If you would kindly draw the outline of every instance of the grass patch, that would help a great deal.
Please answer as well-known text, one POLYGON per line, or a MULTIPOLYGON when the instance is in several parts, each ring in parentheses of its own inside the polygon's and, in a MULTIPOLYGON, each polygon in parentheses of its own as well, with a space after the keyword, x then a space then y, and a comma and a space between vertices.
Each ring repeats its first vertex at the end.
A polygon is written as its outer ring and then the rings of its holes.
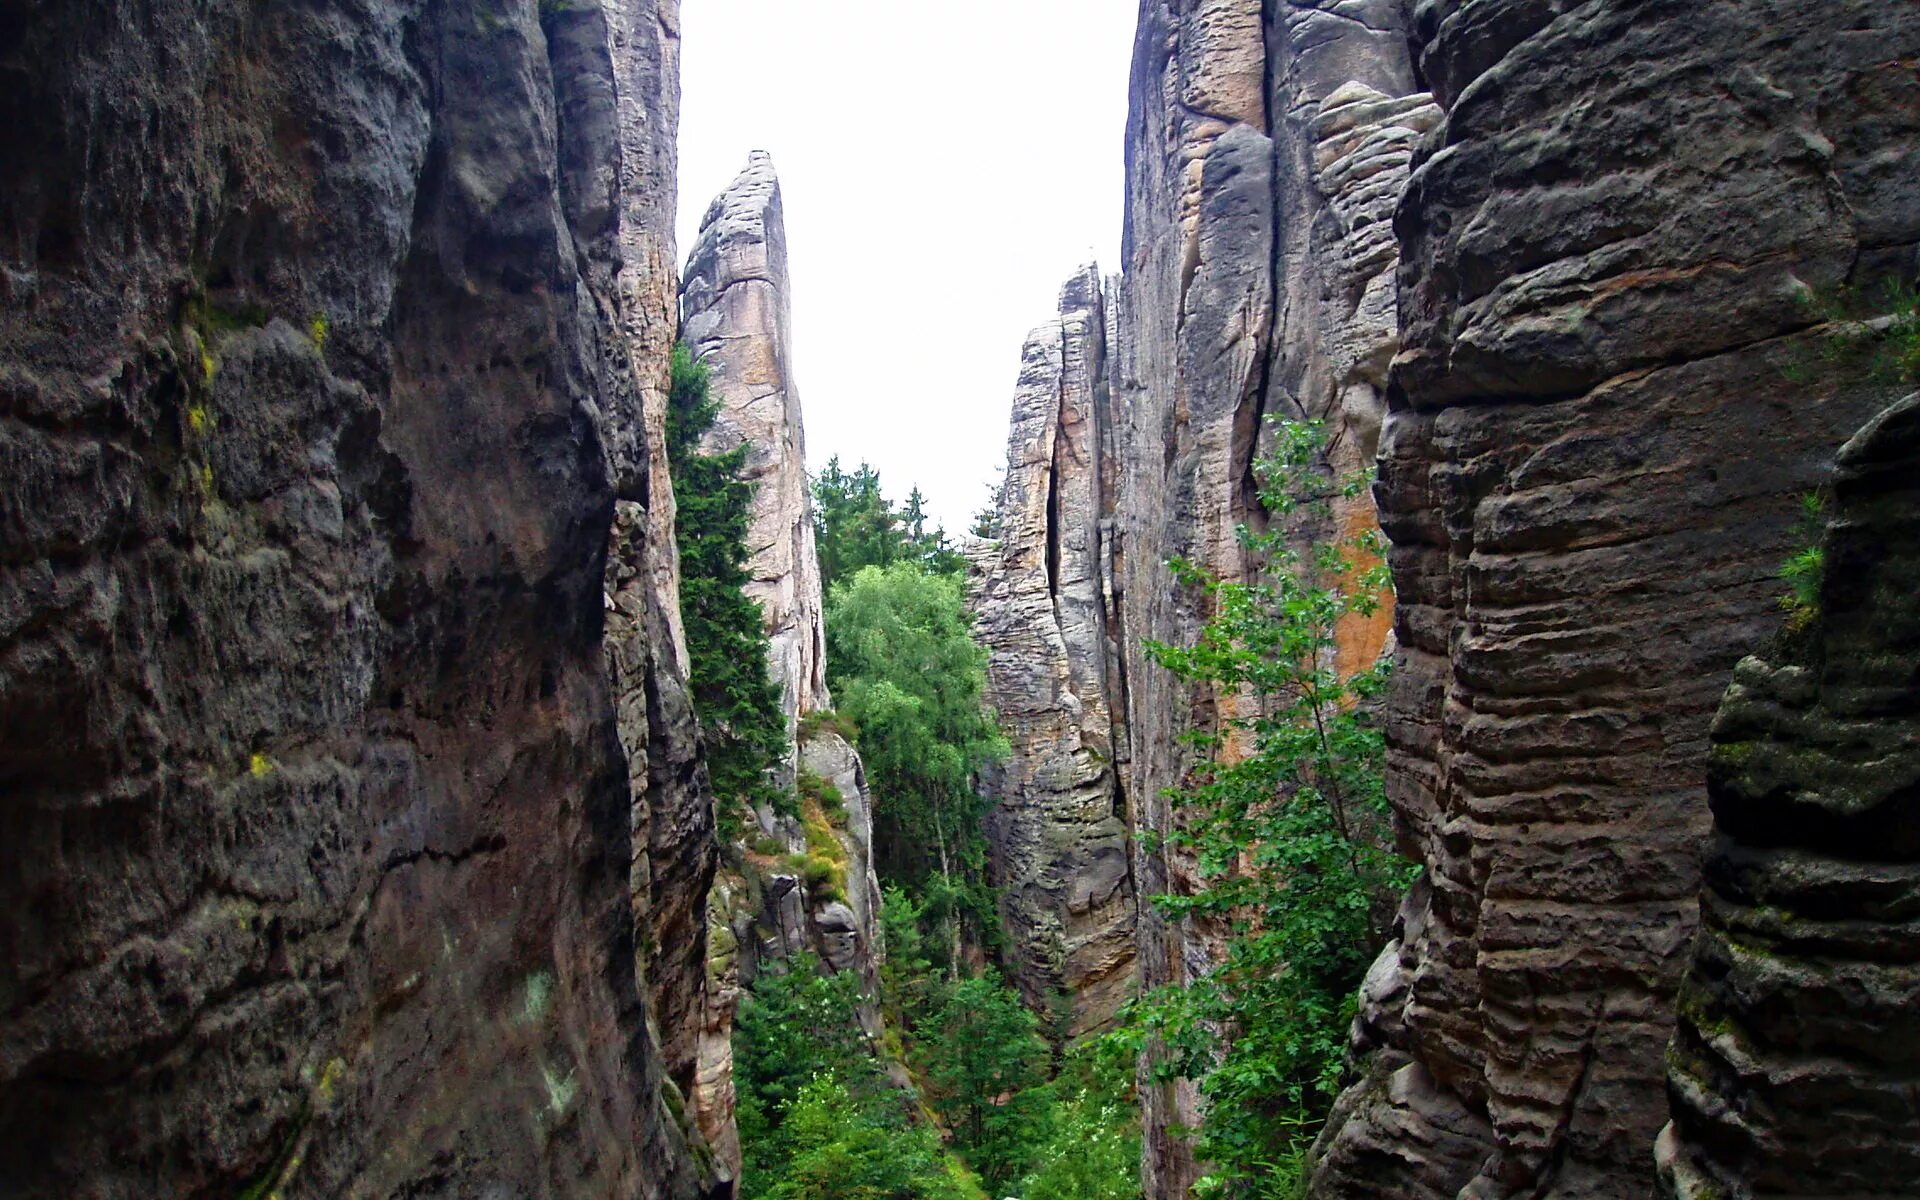
POLYGON ((799 770, 796 784, 802 803, 802 813, 817 808, 824 816, 837 823, 845 821, 846 809, 843 795, 831 781, 803 767, 799 770))
POLYGON ((804 743, 823 733, 833 733, 849 743, 856 741, 858 730, 852 719, 832 709, 810 711, 801 715, 798 722, 798 739, 804 743))

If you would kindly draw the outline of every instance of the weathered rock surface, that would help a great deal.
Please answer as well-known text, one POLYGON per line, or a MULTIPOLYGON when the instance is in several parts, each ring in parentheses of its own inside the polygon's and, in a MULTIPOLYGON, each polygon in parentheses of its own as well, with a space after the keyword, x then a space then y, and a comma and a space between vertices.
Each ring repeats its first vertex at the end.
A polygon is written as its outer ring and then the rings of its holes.
MULTIPOLYGON (((1189 644, 1206 617, 1201 594, 1174 586, 1165 561, 1177 555, 1229 579, 1247 570, 1235 526, 1262 521, 1251 470, 1268 416, 1326 420, 1331 465, 1341 471, 1371 462, 1383 406, 1387 364, 1397 348, 1391 281, 1396 252, 1388 223, 1418 138, 1439 119, 1412 66, 1407 25, 1397 0, 1320 5, 1239 0, 1144 0, 1137 33, 1129 120, 1125 266, 1109 354, 1118 465, 1116 574, 1132 748, 1127 786, 1136 827, 1158 833, 1174 820, 1162 791, 1180 781, 1189 764, 1177 733, 1216 725, 1238 700, 1183 685, 1143 656, 1142 638, 1189 644)), ((1199 1122, 1196 1098, 1184 1085, 1150 1090, 1146 1100, 1146 1184, 1151 1198, 1184 1196, 1197 1171, 1187 1147, 1169 1128, 1199 1122)), ((1214 961, 1214 930, 1168 924, 1144 902, 1138 918, 1141 983, 1148 986, 1191 979, 1214 961)), ((1134 854, 1139 896, 1193 888, 1194 864, 1165 849, 1134 854)), ((1355 669, 1373 664, 1387 642, 1387 616, 1341 630, 1341 661, 1355 669)), ((1338 513, 1344 532, 1359 533, 1373 525, 1372 506, 1357 502, 1338 513)))
POLYGON ((1449 110, 1411 178, 1397 217, 1403 350, 1392 371, 1377 498, 1394 547, 1399 658, 1391 702, 1389 788, 1407 847, 1428 869, 1402 913, 1401 936, 1375 970, 1357 1036, 1375 1054, 1320 1143, 1316 1197, 1615 1197, 1651 1191, 1675 994, 1695 929, 1709 818, 1704 785, 1708 724, 1735 662, 1779 627, 1777 566, 1788 552, 1797 493, 1819 484, 1840 442, 1888 398, 1822 371, 1806 296, 1911 260, 1920 232, 1920 10, 1907 3, 1516 3, 1476 0, 1415 5, 1422 74, 1449 110))
POLYGON ((1012 415, 1007 472, 999 506, 1000 540, 976 549, 968 599, 978 618, 974 636, 989 652, 986 697, 1013 749, 1008 760, 982 774, 982 790, 996 802, 986 821, 990 873, 1010 941, 1012 975, 1031 1007, 1046 1013, 1061 1005, 1064 1033, 1072 1038, 1110 1023, 1134 976, 1134 903, 1121 773, 1128 752, 1125 686, 1112 606, 1114 517, 1110 490, 1115 481, 1106 367, 1106 317, 1099 274, 1090 266, 1064 286, 1058 319, 1036 328, 1026 341, 1012 415))
POLYGON ((1706 867, 1702 933, 1679 995, 1679 1028, 1667 1066, 1673 1121, 1659 1140, 1663 1194, 1688 1198, 1891 1196, 1920 1193, 1920 396, 1910 396, 1871 422, 1839 454, 1818 615, 1807 629, 1740 663, 1712 728, 1707 780, 1717 833, 1706 867))
MULTIPOLYGON (((637 521, 657 548, 665 483, 634 420, 665 387, 677 21, 673 1, 307 6, 102 2, 0 12, 0 550, 0 1129, 0 1191, 10 1196, 465 1195, 695 1197, 706 1183, 668 1096, 686 1044, 676 1016, 653 1013, 640 951, 694 911, 702 866, 676 858, 703 820, 696 792, 630 791, 602 654, 602 575, 616 490, 656 501, 637 521)), ((670 627, 671 540, 639 602, 645 625, 670 627)), ((630 656, 650 694, 671 694, 670 646, 630 656)))
MULTIPOLYGON (((872 801, 859 757, 851 745, 832 731, 806 729, 804 718, 832 707, 825 679, 824 605, 812 519, 801 406, 792 371, 787 246, 779 184, 769 155, 755 151, 742 171, 708 208, 681 281, 682 339, 709 371, 709 384, 719 412, 704 444, 711 453, 749 446, 742 475, 755 486, 749 517, 746 595, 761 605, 770 644, 769 674, 780 692, 791 745, 780 783, 794 787, 803 776, 825 784, 841 801, 836 814, 807 799, 800 819, 762 809, 749 824, 747 843, 732 847, 716 894, 694 1108, 724 1176, 732 1178, 740 1163, 731 1074, 731 1032, 739 992, 767 962, 811 951, 833 970, 854 970, 877 996, 880 892, 871 857, 872 801), (809 855, 807 824, 830 831, 844 858, 842 896, 810 888, 791 860, 809 855)), ((869 1007, 861 1016, 877 1039, 878 1009, 869 1007)))

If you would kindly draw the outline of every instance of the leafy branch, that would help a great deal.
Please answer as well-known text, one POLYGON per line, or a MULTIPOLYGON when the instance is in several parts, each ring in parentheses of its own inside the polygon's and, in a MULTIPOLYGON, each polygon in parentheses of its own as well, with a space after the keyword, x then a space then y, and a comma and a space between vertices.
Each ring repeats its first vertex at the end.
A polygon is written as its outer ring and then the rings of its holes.
POLYGON ((1164 844, 1192 856, 1199 882, 1192 894, 1157 895, 1152 901, 1168 917, 1204 919, 1227 931, 1223 956, 1213 971, 1183 987, 1162 988, 1140 999, 1130 1015, 1157 1048, 1151 1071, 1158 1080, 1197 1079, 1208 1108, 1197 1151, 1215 1167, 1206 1184, 1215 1194, 1278 1195, 1274 1163, 1293 1163, 1337 1091, 1356 986, 1385 936, 1382 901, 1408 885, 1414 870, 1387 849, 1383 738, 1370 704, 1387 684, 1387 664, 1344 675, 1337 654, 1341 622, 1378 613, 1391 594, 1378 533, 1339 537, 1333 505, 1363 492, 1365 477, 1338 479, 1325 467, 1324 428, 1317 422, 1276 422, 1275 451, 1256 465, 1261 501, 1277 519, 1265 532, 1242 527, 1240 541, 1262 568, 1252 581, 1222 580, 1185 561, 1171 564, 1177 582, 1204 590, 1212 614, 1192 646, 1148 642, 1148 656, 1183 680, 1211 686, 1230 714, 1218 726, 1184 735, 1199 760, 1182 785, 1166 793, 1178 817, 1164 844))

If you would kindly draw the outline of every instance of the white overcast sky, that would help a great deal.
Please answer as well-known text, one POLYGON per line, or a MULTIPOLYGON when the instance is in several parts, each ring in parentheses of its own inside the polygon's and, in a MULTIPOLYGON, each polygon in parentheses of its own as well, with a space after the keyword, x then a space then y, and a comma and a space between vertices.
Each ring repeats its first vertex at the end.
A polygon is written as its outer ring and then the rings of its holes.
POLYGON ((896 502, 917 483, 950 534, 964 531, 1003 464, 1009 409, 1025 332, 1054 314, 1058 288, 1080 264, 1097 258, 1103 271, 1117 271, 1123 196, 1123 137, 1135 0, 684 0, 678 244, 684 258, 709 200, 733 178, 754 148, 770 151, 781 180, 790 252, 795 374, 803 408, 811 470, 838 453, 844 465, 872 462, 896 502))

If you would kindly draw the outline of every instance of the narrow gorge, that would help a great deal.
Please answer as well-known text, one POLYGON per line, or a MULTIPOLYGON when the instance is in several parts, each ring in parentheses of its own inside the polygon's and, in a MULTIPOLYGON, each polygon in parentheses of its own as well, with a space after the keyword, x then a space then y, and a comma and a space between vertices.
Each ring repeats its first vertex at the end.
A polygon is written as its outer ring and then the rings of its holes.
MULTIPOLYGON (((27 1197, 631 1197, 649 1200, 1400 1200, 1886 1198, 1920 1195, 1920 4, 1893 0, 1138 0, 1124 128, 1094 130, 1125 158, 1119 261, 1080 265, 1021 345, 968 347, 921 327, 929 372, 985 353, 1009 385, 976 404, 1006 436, 1004 474, 970 533, 948 537, 916 486, 821 438, 838 360, 808 340, 800 194, 831 176, 755 149, 679 241, 682 0, 0 0, 0 1069, 0 1195, 27 1197)), ((926 198, 851 191, 821 201, 871 211, 876 241, 840 256, 873 306, 913 310, 966 275, 935 220, 896 246, 878 212, 926 198)), ((899 424, 941 437, 914 379, 893 378, 899 424)), ((928 93, 928 134, 987 101, 928 93)), ((906 177, 919 150, 862 142, 906 177)), ((880 312, 833 314, 872 342, 880 312)))

